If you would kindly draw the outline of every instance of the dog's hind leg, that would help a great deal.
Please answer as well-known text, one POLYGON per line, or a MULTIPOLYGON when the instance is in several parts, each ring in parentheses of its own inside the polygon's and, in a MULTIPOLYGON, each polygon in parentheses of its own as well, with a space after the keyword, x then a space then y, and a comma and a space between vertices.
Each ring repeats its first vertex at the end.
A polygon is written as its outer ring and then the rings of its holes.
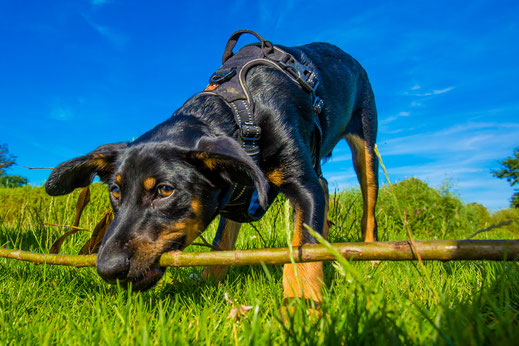
MULTIPOLYGON (((213 241, 213 245, 220 250, 233 250, 242 224, 222 217, 221 216, 220 220, 215 237, 213 241)), ((229 266, 211 266, 205 268, 202 274, 202 278, 204 279, 223 280, 228 272, 229 266)))
POLYGON ((354 116, 348 127, 347 132, 345 137, 352 151, 353 164, 360 184, 363 198, 363 214, 361 228, 363 241, 370 242, 378 240, 375 210, 378 192, 378 159, 375 153, 375 146, 377 131, 377 113, 371 88, 368 84, 361 108, 354 116))
POLYGON ((324 217, 323 232, 323 238, 328 239, 329 230, 331 223, 329 219, 328 220, 329 204, 329 193, 328 184, 327 180, 323 177, 320 177, 319 179, 325 195, 325 210, 324 214, 325 218, 324 217))

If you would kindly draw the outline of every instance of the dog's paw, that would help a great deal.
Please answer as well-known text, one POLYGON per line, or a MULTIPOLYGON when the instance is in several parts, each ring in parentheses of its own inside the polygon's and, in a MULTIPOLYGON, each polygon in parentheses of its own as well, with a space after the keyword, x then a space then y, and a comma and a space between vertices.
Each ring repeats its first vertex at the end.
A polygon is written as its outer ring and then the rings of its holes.
POLYGON ((290 324, 294 319, 298 313, 303 314, 302 318, 307 317, 313 322, 318 321, 322 316, 322 312, 320 308, 321 303, 309 299, 285 298, 284 301, 284 306, 279 309, 279 313, 281 318, 285 324, 290 324))

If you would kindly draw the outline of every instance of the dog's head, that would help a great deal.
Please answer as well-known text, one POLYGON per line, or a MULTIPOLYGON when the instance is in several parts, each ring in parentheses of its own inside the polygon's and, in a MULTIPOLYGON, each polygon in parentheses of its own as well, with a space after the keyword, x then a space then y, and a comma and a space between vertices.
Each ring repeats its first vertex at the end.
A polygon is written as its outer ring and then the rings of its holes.
POLYGON ((98 255, 97 270, 101 277, 109 282, 131 283, 134 290, 150 289, 162 276, 165 271, 156 264, 162 253, 173 250, 181 250, 192 242, 209 224, 228 200, 232 183, 256 186, 261 203, 265 206, 267 183, 261 171, 236 141, 227 137, 204 137, 200 139, 194 149, 182 148, 163 142, 152 142, 129 145, 125 143, 104 145, 86 155, 63 163, 54 169, 46 183, 46 192, 51 195, 62 195, 72 192, 75 188, 88 186, 96 175, 109 186, 110 200, 116 215, 105 236, 98 255))

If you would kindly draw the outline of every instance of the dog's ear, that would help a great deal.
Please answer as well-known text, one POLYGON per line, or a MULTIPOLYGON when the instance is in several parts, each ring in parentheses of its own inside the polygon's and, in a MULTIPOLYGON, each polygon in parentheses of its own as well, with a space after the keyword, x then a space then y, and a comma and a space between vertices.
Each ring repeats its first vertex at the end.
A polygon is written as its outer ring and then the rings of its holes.
POLYGON ((53 170, 48 179, 45 185, 46 192, 52 196, 56 196, 71 193, 75 188, 84 187, 90 184, 97 174, 103 182, 108 182, 114 171, 115 163, 119 154, 122 149, 126 148, 128 143, 116 143, 112 144, 103 145, 86 155, 62 163, 53 170))
POLYGON ((245 185, 253 186, 257 189, 259 202, 265 208, 267 204, 267 197, 268 183, 264 175, 255 162, 250 158, 242 147, 233 139, 226 137, 210 137, 204 136, 198 142, 196 148, 188 153, 189 159, 198 166, 217 174, 225 181, 229 183, 237 183, 245 185))

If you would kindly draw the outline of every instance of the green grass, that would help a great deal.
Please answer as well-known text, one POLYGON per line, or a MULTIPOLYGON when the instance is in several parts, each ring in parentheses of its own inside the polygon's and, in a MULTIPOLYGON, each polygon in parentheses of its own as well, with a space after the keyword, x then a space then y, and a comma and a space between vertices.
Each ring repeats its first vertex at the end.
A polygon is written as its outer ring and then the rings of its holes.
MULTIPOLYGON (((131 293, 101 281, 94 269, 36 265, 0 258, 0 344, 74 344, 91 343, 114 344, 155 344, 160 343, 191 344, 340 344, 516 344, 519 339, 519 267, 517 263, 465 262, 426 262, 425 267, 434 285, 430 287, 415 263, 407 262, 398 263, 384 262, 377 266, 367 263, 325 263, 326 286, 321 320, 308 316, 302 308, 287 323, 283 323, 279 313, 283 300, 281 267, 232 267, 226 280, 220 283, 199 281, 202 268, 170 268, 158 286, 145 293, 131 293), (225 292, 239 304, 252 306, 246 317, 238 321, 227 318, 232 307, 224 298, 225 292)), ((464 239, 478 229, 503 220, 515 220, 511 225, 480 234, 475 238, 519 238, 518 210, 505 210, 491 215, 483 206, 463 203, 446 188, 435 190, 415 178, 394 185, 395 192, 416 239, 464 239)), ((41 225, 40 222, 72 224, 77 193, 56 199, 46 196, 42 188, 25 187, 13 189, 0 189, 0 246, 47 253, 55 239, 65 231, 61 228, 41 225)), ((236 246, 241 249, 286 246, 288 214, 284 199, 280 198, 264 218, 253 225, 244 225, 236 246)), ((330 217, 335 224, 330 233, 330 242, 358 241, 360 237, 361 198, 357 190, 348 190, 332 197, 330 217)), ((387 188, 381 188, 377 210, 380 240, 402 240, 407 236, 387 188)), ((94 183, 91 202, 85 210, 80 226, 91 229, 108 207, 106 187, 94 183)), ((89 236, 88 232, 80 232, 66 240, 61 252, 75 254, 89 236)), ((204 234, 209 241, 214 234, 216 222, 204 234)), ((186 251, 208 251, 204 247, 190 246, 186 251)))

